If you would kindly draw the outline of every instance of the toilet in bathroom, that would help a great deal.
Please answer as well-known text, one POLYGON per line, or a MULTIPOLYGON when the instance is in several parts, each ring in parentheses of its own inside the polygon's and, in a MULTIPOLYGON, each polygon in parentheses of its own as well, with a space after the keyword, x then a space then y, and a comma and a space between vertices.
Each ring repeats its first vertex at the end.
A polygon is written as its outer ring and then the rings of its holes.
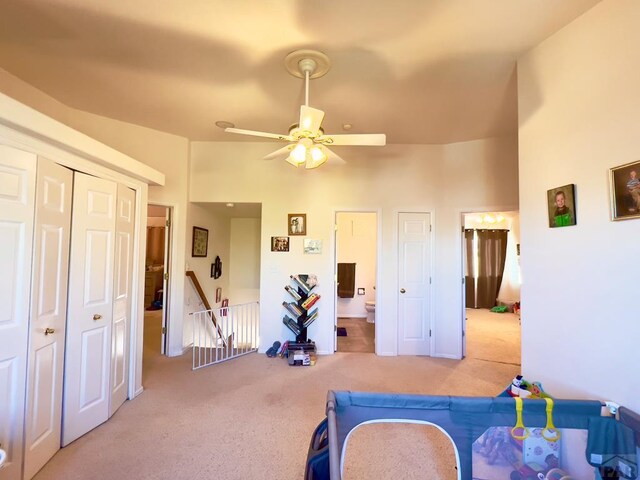
POLYGON ((366 301, 365 304, 365 309, 367 313, 367 322, 370 323, 374 323, 375 321, 375 301, 366 301))

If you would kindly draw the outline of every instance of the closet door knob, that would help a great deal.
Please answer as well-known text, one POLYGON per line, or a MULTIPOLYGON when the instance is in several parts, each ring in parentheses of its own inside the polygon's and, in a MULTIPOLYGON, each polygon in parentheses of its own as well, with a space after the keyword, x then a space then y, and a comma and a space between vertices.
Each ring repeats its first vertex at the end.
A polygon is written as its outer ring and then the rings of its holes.
POLYGON ((102 317, 102 315, 98 314, 94 314, 93 316, 93 320, 96 321, 101 319, 102 317))
POLYGON ((55 329, 51 328, 46 328, 44 332, 45 336, 51 334, 55 333, 55 329))
POLYGON ((401 288, 400 291, 400 293, 404 294, 406 291, 404 288, 401 288))

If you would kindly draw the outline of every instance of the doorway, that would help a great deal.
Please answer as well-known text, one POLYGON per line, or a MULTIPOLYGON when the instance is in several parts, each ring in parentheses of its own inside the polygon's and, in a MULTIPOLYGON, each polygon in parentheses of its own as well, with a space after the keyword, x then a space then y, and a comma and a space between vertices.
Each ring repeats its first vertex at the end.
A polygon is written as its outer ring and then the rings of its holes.
POLYGON ((166 347, 169 304, 170 297, 169 292, 169 275, 172 209, 166 206, 149 204, 147 208, 147 237, 145 263, 144 328, 144 348, 145 354, 155 355, 166 354, 166 347))
POLYGON ((335 352, 375 353, 376 319, 376 290, 378 243, 378 212, 338 211, 335 217, 335 251, 336 279, 337 283, 335 303, 336 307, 335 324, 335 352))
POLYGON ((520 365, 520 296, 519 215, 517 211, 462 213, 462 263, 463 269, 462 310, 463 326, 462 347, 463 357, 508 364, 520 365))

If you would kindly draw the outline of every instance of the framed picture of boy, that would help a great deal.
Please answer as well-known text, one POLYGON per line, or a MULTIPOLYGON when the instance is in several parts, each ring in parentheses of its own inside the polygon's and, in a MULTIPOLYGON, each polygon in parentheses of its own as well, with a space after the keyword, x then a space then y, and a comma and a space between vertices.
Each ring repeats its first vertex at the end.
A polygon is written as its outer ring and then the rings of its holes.
POLYGON ((548 200, 548 215, 550 228, 563 227, 576 225, 575 184, 569 184, 548 190, 547 194, 548 200))
POLYGON ((635 218, 640 218, 640 161, 630 163, 610 169, 610 185, 611 207, 612 220, 621 220, 635 218))

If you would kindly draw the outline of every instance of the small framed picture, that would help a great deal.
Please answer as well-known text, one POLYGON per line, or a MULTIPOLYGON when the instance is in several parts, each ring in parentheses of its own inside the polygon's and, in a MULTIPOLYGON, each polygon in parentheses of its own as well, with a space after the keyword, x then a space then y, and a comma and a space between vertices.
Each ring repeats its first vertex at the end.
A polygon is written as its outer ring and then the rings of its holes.
POLYGON ((300 214, 297 213, 293 214, 288 214, 288 233, 290 236, 297 235, 306 235, 306 214, 300 214))
POLYGON ((193 228, 192 247, 192 257, 206 257, 208 248, 208 230, 203 228, 194 226, 193 228))
POLYGON ((640 161, 630 163, 610 169, 610 188, 612 220, 622 220, 636 218, 640 218, 640 161))
POLYGON ((316 239, 309 239, 305 238, 303 241, 304 254, 322 254, 322 240, 316 239))
POLYGON ((548 216, 550 228, 563 227, 576 225, 575 184, 571 184, 551 189, 547 191, 548 203, 548 216))
POLYGON ((219 303, 221 301, 222 295, 222 289, 223 288, 220 287, 216 288, 215 301, 217 303, 219 303))
POLYGON ((271 252, 289 252, 289 237, 284 237, 271 237, 271 252))

